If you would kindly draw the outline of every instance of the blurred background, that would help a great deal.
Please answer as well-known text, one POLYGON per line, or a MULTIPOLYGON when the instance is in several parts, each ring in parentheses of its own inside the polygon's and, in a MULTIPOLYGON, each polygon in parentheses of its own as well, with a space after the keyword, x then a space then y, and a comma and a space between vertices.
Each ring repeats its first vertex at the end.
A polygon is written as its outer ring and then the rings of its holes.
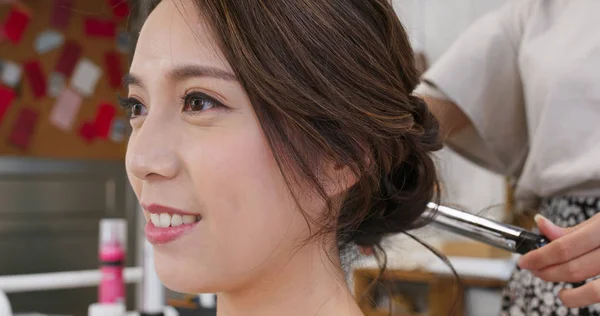
MULTIPOLYGON (((143 232, 137 202, 125 176, 124 159, 129 124, 125 119, 125 114, 116 104, 117 94, 122 93, 120 80, 128 68, 135 31, 139 26, 136 16, 144 7, 143 2, 115 0, 34 0, 14 1, 0 0, 0 26, 4 27, 0 43, 0 281, 3 276, 98 269, 99 219, 111 217, 126 219, 128 227, 126 267, 142 266, 143 232)), ((476 18, 501 6, 506 0, 394 0, 394 4, 411 37, 421 70, 434 62, 476 18)), ((388 286, 399 294, 387 293, 379 304, 384 308, 393 302, 394 315, 442 315, 431 308, 439 298, 453 294, 452 286, 431 283, 430 274, 413 272, 434 261, 440 263, 422 247, 401 235, 388 241, 390 266, 398 271, 398 281, 388 286), (420 293, 416 300, 401 293, 420 293), (432 291, 438 291, 443 295, 433 296, 432 291)), ((485 216, 508 221, 510 198, 505 179, 473 165, 446 148, 437 157, 443 184, 443 201, 477 213, 485 209, 485 216)), ((447 246, 449 241, 460 244, 465 240, 425 228, 417 234, 435 246, 459 257, 496 260, 501 271, 496 275, 487 276, 488 283, 474 283, 473 289, 465 292, 464 315, 495 315, 500 305, 499 290, 513 265, 501 265, 510 260, 509 255, 474 246, 472 252, 456 253, 468 248, 447 246)), ((7 293, 14 313, 37 312, 85 316, 88 305, 97 300, 97 287, 7 293)), ((172 305, 191 310, 199 305, 197 297, 168 292, 167 298, 172 305)), ((136 309, 140 296, 139 285, 129 284, 127 296, 128 310, 136 309)), ((368 270, 374 263, 366 259, 358 262, 354 268, 368 270)), ((477 261, 467 262, 463 270, 478 270, 477 261)), ((358 286, 363 280, 351 278, 352 286, 358 286)), ((373 306, 372 315, 377 315, 379 307, 373 306)))
MULTIPOLYGON (((121 89, 120 78, 127 69, 132 40, 127 32, 129 7, 123 6, 112 9, 110 1, 60 1, 41 0, 37 1, 3 1, 0 7, 0 22, 4 31, 0 43, 0 67, 1 71, 0 96, 0 275, 10 275, 98 269, 99 220, 108 217, 125 218, 129 224, 128 267, 136 264, 137 241, 141 235, 136 233, 136 200, 128 184, 123 161, 126 145, 127 122, 123 111, 116 106, 116 98, 121 89)), ((97 288, 88 288, 12 293, 8 297, 15 312, 41 312, 85 314, 90 303, 97 300, 97 288)), ((129 287, 130 297, 134 297, 134 289, 129 287)))

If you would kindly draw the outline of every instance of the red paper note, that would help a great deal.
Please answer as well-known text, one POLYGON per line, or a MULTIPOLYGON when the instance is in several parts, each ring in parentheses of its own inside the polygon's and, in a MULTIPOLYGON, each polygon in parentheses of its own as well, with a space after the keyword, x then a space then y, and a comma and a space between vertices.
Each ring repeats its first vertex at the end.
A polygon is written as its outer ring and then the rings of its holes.
POLYGON ((93 18, 87 18, 84 23, 85 25, 85 33, 90 36, 110 38, 115 38, 116 34, 116 25, 113 21, 109 20, 104 20, 93 18))
POLYGON ((64 74, 68 79, 72 74, 76 65, 80 58, 82 53, 82 49, 80 45, 73 41, 67 41, 60 56, 56 65, 56 71, 64 74))
POLYGON ((116 113, 116 107, 110 104, 101 104, 98 110, 94 123, 94 128, 96 136, 106 139, 108 138, 110 129, 112 122, 115 117, 116 113))
POLYGON ((73 0, 54 0, 54 3, 52 11, 50 20, 52 25, 57 28, 64 29, 68 26, 73 10, 72 9, 73 0))
POLYGON ((34 109, 30 108, 22 108, 19 113, 9 137, 9 142, 23 150, 28 150, 31 142, 32 135, 35 129, 36 124, 38 119, 38 111, 34 109))
POLYGON ((107 52, 105 55, 105 59, 108 76, 109 82, 112 88, 119 89, 121 86, 121 80, 122 76, 120 59, 118 54, 114 52, 107 52))
POLYGON ((37 61, 30 61, 24 65, 24 70, 26 74, 27 78, 32 90, 33 94, 35 98, 40 98, 46 96, 46 90, 47 86, 46 79, 43 73, 40 63, 37 61))
POLYGON ((124 18, 128 16, 129 12, 129 8, 127 2, 127 0, 108 0, 109 5, 112 7, 114 15, 118 18, 124 18))
POLYGON ((12 102, 16 96, 15 91, 8 87, 7 87, 0 85, 0 125, 2 122, 2 120, 4 116, 9 108, 12 102))
POLYGON ((4 24, 3 29, 3 33, 4 37, 10 40, 14 44, 19 43, 29 23, 30 19, 29 15, 25 12, 17 8, 17 6, 13 6, 4 24))
POLYGON ((89 143, 93 141, 95 139, 96 135, 93 122, 84 122, 81 127, 79 132, 81 137, 87 142, 89 143))

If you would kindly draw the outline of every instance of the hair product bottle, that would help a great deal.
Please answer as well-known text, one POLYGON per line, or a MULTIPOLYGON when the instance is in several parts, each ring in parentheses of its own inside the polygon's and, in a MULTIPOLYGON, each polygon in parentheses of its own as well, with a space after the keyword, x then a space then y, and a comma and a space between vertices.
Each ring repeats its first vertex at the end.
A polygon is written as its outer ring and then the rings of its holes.
POLYGON ((101 304, 113 304, 117 303, 125 304, 125 287, 123 273, 126 255, 127 225, 125 219, 104 219, 100 221, 100 232, 99 255, 101 275, 101 281, 99 286, 98 301, 101 304))

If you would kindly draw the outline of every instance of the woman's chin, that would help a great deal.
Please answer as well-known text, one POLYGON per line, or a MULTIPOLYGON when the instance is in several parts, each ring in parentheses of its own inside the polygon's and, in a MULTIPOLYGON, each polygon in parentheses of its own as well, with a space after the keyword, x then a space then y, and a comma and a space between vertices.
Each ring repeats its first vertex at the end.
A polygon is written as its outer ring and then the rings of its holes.
POLYGON ((190 273, 190 270, 177 269, 177 270, 168 268, 162 269, 157 267, 156 270, 158 276, 164 286, 170 290, 182 293, 215 293, 223 290, 215 280, 216 275, 208 275, 200 273, 190 273))
POLYGON ((217 269, 210 269, 204 264, 192 264, 183 258, 175 258, 168 256, 163 256, 157 251, 155 254, 155 269, 158 276, 164 286, 173 291, 184 293, 215 293, 223 290, 222 282, 227 277, 217 269))

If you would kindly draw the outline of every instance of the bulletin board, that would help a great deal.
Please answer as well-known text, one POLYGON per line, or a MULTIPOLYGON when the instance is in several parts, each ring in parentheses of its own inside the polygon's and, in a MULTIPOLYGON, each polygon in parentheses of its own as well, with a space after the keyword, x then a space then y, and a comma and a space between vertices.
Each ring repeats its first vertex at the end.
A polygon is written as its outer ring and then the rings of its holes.
POLYGON ((66 159, 118 160, 124 159, 129 124, 125 112, 117 105, 117 96, 124 93, 120 83, 122 75, 128 68, 128 62, 131 51, 131 39, 127 31, 130 6, 123 0, 22 0, 7 4, 0 4, 0 155, 66 159))

